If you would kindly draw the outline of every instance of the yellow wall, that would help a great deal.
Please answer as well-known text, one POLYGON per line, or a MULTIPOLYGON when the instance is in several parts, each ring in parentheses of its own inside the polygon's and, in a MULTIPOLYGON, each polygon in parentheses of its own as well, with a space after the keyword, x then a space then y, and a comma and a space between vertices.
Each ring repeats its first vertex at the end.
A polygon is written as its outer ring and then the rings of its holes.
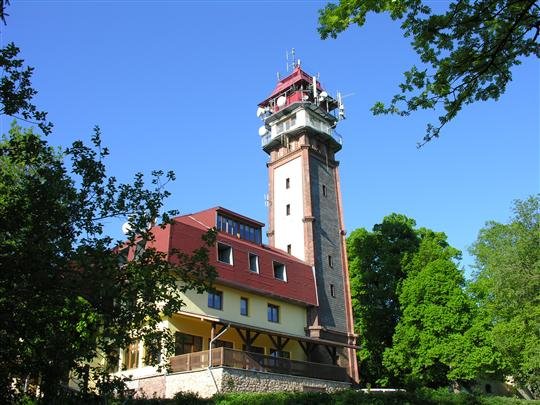
POLYGON ((238 323, 249 325, 255 327, 273 330, 283 333, 305 336, 306 318, 306 308, 302 306, 293 304, 283 301, 249 293, 224 286, 216 284, 214 288, 219 291, 223 291, 223 310, 218 310, 208 307, 208 293, 198 294, 194 292, 190 291, 183 295, 183 299, 185 304, 184 311, 197 314, 212 316, 238 323), (267 318, 268 303, 279 306, 279 323, 269 322, 267 318), (240 297, 248 298, 249 302, 249 307, 248 316, 244 316, 240 315, 240 297))
MULTIPOLYGON (((211 333, 211 324, 209 321, 197 319, 192 317, 185 316, 178 314, 169 320, 169 328, 174 332, 178 331, 184 333, 202 337, 203 339, 203 350, 208 350, 209 346, 209 341, 211 333)), ((297 341, 291 339, 284 348, 283 350, 288 351, 292 360, 306 361, 306 357, 304 352, 297 341)), ((232 326, 219 339, 225 341, 232 342, 234 350, 242 350, 244 342, 232 326)), ((268 336, 261 333, 252 344, 254 346, 263 347, 266 355, 270 355, 270 350, 274 349, 274 345, 268 336)))

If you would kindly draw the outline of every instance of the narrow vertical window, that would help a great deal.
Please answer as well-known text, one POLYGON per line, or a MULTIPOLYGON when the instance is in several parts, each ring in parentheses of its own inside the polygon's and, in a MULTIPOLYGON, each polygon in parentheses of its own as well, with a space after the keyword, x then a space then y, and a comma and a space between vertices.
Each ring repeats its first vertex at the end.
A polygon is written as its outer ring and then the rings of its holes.
POLYGON ((250 271, 254 272, 255 273, 259 273, 259 258, 257 255, 250 253, 249 254, 249 265, 250 271))
POLYGON ((286 269, 284 264, 277 262, 273 262, 273 266, 274 276, 275 278, 283 281, 287 281, 286 274, 286 269))
POLYGON ((288 244, 287 247, 287 253, 290 254, 291 254, 292 248, 291 244, 288 244))
POLYGON ((136 341, 131 344, 124 350, 123 357, 123 364, 124 368, 128 369, 137 368, 139 359, 139 343, 140 342, 136 341))
POLYGON ((240 300, 240 314, 244 316, 248 316, 248 299, 243 297, 241 297, 240 300))
POLYGON ((233 258, 232 247, 229 246, 221 243, 218 243, 218 261, 224 263, 232 265, 233 263, 233 258))
POLYGON ((327 195, 327 189, 326 185, 322 185, 322 189, 323 195, 324 196, 326 197, 327 195))
POLYGON ((334 284, 330 284, 330 290, 331 296, 335 298, 336 294, 335 296, 335 288, 334 284))
POLYGON ((290 178, 286 178, 285 185, 286 189, 289 189, 290 187, 290 178))
POLYGON ((286 207, 286 215, 289 216, 290 214, 290 204, 287 204, 286 207))
POLYGON ((274 305, 272 304, 268 304, 268 321, 270 322, 279 323, 279 306, 274 305))
POLYGON ((331 255, 328 255, 328 264, 330 268, 333 268, 333 259, 331 255))

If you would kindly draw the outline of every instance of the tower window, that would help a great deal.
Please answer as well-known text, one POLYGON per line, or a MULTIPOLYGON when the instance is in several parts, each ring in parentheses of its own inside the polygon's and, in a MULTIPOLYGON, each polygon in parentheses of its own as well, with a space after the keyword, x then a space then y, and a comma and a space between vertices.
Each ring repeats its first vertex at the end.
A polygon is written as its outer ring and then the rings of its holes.
POLYGON ((322 185, 322 189, 323 195, 324 196, 326 197, 327 195, 327 189, 326 185, 322 185))
POLYGON ((290 187, 290 178, 286 178, 285 185, 286 189, 289 189, 290 187))
POLYGON ((286 215, 289 216, 290 214, 290 210, 291 212, 290 208, 290 204, 287 204, 286 207, 286 215))
POLYGON ((276 323, 280 322, 279 321, 279 306, 274 305, 272 304, 268 304, 268 321, 276 323))
POLYGON ((215 290, 208 293, 208 307, 220 310, 224 309, 223 308, 223 293, 220 291, 215 290))
POLYGON ((254 272, 255 273, 259 273, 259 258, 257 255, 250 253, 249 254, 249 265, 250 271, 254 272))
POLYGON ((232 247, 221 243, 218 243, 218 261, 224 263, 231 265, 233 265, 233 258, 232 247))
POLYGON ((330 290, 331 296, 335 298, 336 295, 335 290, 335 286, 334 284, 330 284, 330 290))
POLYGON ((286 268, 284 264, 277 262, 273 262, 273 268, 274 276, 275 278, 283 281, 287 281, 286 276, 286 268))
POLYGON ((291 244, 288 244, 287 247, 287 253, 290 254, 291 254, 292 248, 291 244))
POLYGON ((333 265, 333 257, 330 255, 328 255, 328 264, 330 268, 331 268, 335 267, 333 265))

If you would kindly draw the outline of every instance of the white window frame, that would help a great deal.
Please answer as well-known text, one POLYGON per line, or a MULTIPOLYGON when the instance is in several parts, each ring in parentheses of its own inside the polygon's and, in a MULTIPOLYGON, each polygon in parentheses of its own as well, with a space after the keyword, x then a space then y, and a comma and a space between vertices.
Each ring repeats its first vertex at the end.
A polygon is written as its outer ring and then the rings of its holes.
POLYGON ((220 263, 227 264, 233 266, 234 264, 234 257, 233 250, 232 246, 229 245, 221 242, 218 242, 217 245, 217 261, 220 263), (220 246, 226 247, 230 249, 229 257, 229 261, 224 261, 220 260, 220 246))

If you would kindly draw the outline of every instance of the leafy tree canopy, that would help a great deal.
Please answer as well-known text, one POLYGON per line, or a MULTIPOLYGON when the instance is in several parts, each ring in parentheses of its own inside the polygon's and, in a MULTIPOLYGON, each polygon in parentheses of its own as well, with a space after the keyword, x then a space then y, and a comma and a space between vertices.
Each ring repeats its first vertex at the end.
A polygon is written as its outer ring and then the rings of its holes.
POLYGON ((410 255, 404 266, 408 275, 402 284, 399 295, 402 315, 395 329, 392 346, 384 351, 384 364, 395 376, 400 378, 407 384, 421 385, 437 387, 447 385, 452 381, 471 381, 480 376, 499 370, 500 357, 490 344, 489 336, 476 319, 477 313, 474 302, 464 289, 465 282, 462 273, 457 267, 454 260, 460 257, 460 252, 447 244, 446 235, 422 229, 419 249, 414 255, 410 255))
POLYGON ((419 0, 339 0, 338 4, 330 3, 320 11, 319 32, 323 40, 329 36, 334 38, 352 24, 363 26, 369 13, 389 13, 392 19, 400 21, 404 35, 411 38, 413 47, 420 57, 422 63, 421 67, 414 66, 406 72, 398 94, 394 96, 388 105, 378 101, 372 108, 373 114, 395 114, 406 116, 419 109, 433 109, 440 106, 445 110, 438 119, 438 124, 428 124, 426 133, 419 147, 439 136, 442 127, 455 117, 464 106, 473 102, 499 98, 512 78, 512 68, 520 63, 523 58, 530 56, 540 57, 540 46, 538 42, 540 30, 540 7, 535 0, 453 0, 444 12, 434 13, 427 2, 419 0))
POLYGON ((377 385, 384 378, 391 383, 394 376, 388 374, 382 363, 384 349, 392 345, 392 337, 401 313, 397 294, 399 286, 406 274, 401 263, 405 255, 416 251, 419 241, 415 229, 415 221, 403 215, 391 214, 383 219, 382 223, 375 225, 371 233, 363 228, 353 231, 347 240, 347 247, 351 285, 351 292, 356 331, 359 335, 358 343, 361 348, 357 353, 358 357, 360 378, 363 384, 377 385))
MULTIPOLYGON (((158 251, 153 246, 154 237, 148 226, 162 209, 163 200, 168 194, 161 182, 174 179, 173 173, 153 172, 150 188, 146 188, 143 174, 136 174, 133 184, 119 184, 114 177, 107 176, 103 160, 107 154, 97 128, 90 147, 78 141, 64 151, 56 151, 31 130, 14 125, 0 143, 0 333, 0 382, 1 396, 10 397, 13 378, 22 384, 27 378, 40 379, 43 392, 49 399, 58 394, 60 384, 72 370, 86 381, 90 372, 106 371, 106 365, 118 363, 118 349, 137 341, 143 341, 145 346, 145 364, 159 364, 160 355, 172 347, 173 340, 168 330, 160 327, 163 316, 171 316, 182 307, 181 292, 191 289, 202 291, 209 287, 215 273, 209 264, 207 247, 213 243, 213 234, 206 235, 206 245, 190 254, 158 251), (127 242, 116 242, 103 233, 103 221, 113 217, 129 217, 132 228, 127 242), (137 250, 134 259, 122 265, 120 259, 124 249, 137 250), (104 368, 89 369, 88 363, 96 358, 104 368), (67 169, 64 159, 70 159, 71 170, 67 169)), ((164 227, 173 212, 169 211, 160 217, 164 227)))
POLYGON ((479 233, 477 240, 470 250, 475 257, 477 270, 472 288, 486 317, 493 326, 492 333, 494 342, 498 350, 503 354, 507 367, 507 372, 523 387, 528 387, 535 396, 540 396, 540 215, 540 195, 534 195, 523 201, 519 200, 515 201, 513 209, 514 215, 507 224, 489 221, 479 233))
MULTIPOLYGON (((182 305, 182 292, 192 289, 202 292, 209 287, 216 273, 208 260, 208 247, 214 243, 215 234, 211 231, 204 235, 201 247, 192 252, 163 252, 154 248, 154 236, 148 225, 158 218, 164 228, 170 221, 174 211, 163 212, 164 199, 169 195, 164 186, 176 176, 171 172, 154 171, 149 182, 141 173, 136 173, 132 184, 122 184, 107 174, 105 163, 108 151, 102 144, 99 128, 95 127, 90 146, 79 140, 63 150, 54 149, 39 135, 14 123, 10 130, 0 141, 0 397, 9 403, 17 393, 23 393, 26 381, 38 382, 47 402, 54 401, 70 372, 81 378, 83 391, 92 373, 102 391, 116 387, 107 374, 109 364, 117 364, 119 349, 137 341, 144 342, 145 364, 156 365, 173 345, 173 336, 160 324, 164 317, 172 316, 182 305), (128 218, 131 226, 127 241, 115 241, 104 234, 104 223, 111 218, 128 218), (123 259, 127 248, 134 259, 126 263, 123 259)), ((31 84, 32 69, 18 58, 19 49, 12 43, 0 49, 0 113, 37 125, 45 135, 51 134, 52 126, 46 119, 46 113, 38 110, 31 100, 36 93, 31 84)), ((0 20, 6 17, 4 7, 9 1, 0 1, 0 20)))

